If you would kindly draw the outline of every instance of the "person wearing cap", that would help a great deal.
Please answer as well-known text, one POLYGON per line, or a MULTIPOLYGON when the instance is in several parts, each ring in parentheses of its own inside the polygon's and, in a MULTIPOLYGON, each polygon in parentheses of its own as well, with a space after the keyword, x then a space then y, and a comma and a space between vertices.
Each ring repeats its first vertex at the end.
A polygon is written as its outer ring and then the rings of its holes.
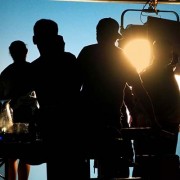
POLYGON ((133 86, 134 91, 141 100, 148 102, 146 107, 152 118, 155 120, 153 109, 150 99, 142 85, 140 78, 137 72, 127 59, 123 50, 117 47, 116 42, 122 37, 119 33, 119 24, 115 19, 108 17, 109 18, 104 18, 99 21, 96 28, 96 37, 98 43, 86 46, 81 50, 77 58, 81 80, 81 104, 80 109, 82 118, 81 123, 83 138, 84 138, 82 150, 85 158, 87 157, 94 158, 100 166, 98 166, 99 174, 100 178, 109 179, 119 177, 129 177, 129 162, 132 158, 133 154, 131 146, 126 145, 127 141, 119 141, 121 126, 122 128, 121 115, 121 107, 123 103, 124 91, 126 84, 133 86), (130 150, 126 147, 130 148, 130 150))

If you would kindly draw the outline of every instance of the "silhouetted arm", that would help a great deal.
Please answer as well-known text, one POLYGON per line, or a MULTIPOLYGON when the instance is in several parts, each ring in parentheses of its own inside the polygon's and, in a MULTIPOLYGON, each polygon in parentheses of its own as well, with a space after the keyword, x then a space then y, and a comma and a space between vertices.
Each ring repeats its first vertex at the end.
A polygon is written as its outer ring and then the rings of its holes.
POLYGON ((140 77, 138 74, 134 74, 132 83, 132 89, 134 96, 135 94, 136 99, 141 107, 142 112, 143 110, 144 115, 147 119, 148 120, 150 121, 151 125, 151 127, 158 129, 160 129, 160 126, 156 118, 154 110, 153 104, 149 95, 148 94, 148 93, 144 87, 140 77))
POLYGON ((123 54, 124 62, 124 68, 126 68, 127 82, 128 85, 132 87, 132 91, 134 96, 136 99, 136 100, 141 107, 141 110, 143 110, 143 114, 147 119, 149 122, 151 126, 151 127, 155 128, 160 129, 160 126, 156 118, 153 105, 150 97, 148 94, 148 93, 143 85, 143 83, 140 76, 136 70, 128 60, 125 54, 123 54))

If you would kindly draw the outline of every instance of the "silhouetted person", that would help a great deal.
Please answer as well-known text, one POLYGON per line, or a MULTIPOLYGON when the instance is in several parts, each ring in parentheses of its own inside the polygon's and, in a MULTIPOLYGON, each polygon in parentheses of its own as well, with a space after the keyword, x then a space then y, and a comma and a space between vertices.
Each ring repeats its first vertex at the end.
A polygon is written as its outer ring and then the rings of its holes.
POLYGON ((120 38, 118 22, 111 18, 103 18, 98 23, 96 29, 97 44, 94 44, 84 47, 79 54, 77 59, 79 64, 82 89, 81 88, 81 93, 82 131, 82 135, 84 139, 82 149, 84 150, 85 156, 96 159, 100 165, 100 178, 108 179, 116 177, 129 177, 129 170, 126 158, 126 147, 123 142, 116 140, 120 135, 121 123, 120 119, 121 115, 120 111, 123 101, 123 93, 126 83, 133 86, 135 92, 142 101, 149 103, 146 107, 149 112, 154 120, 152 105, 147 94, 142 85, 139 75, 128 61, 123 50, 115 46, 116 40, 120 38))
POLYGON ((39 131, 41 136, 45 143, 45 148, 48 148, 42 150, 47 160, 47 172, 48 180, 56 178, 60 176, 64 177, 68 176, 69 177, 74 176, 78 171, 73 170, 76 168, 74 158, 76 158, 75 153, 75 147, 71 144, 74 140, 70 138, 75 138, 76 126, 76 117, 75 115, 76 111, 77 95, 79 94, 79 90, 77 85, 76 70, 76 57, 72 54, 68 52, 64 52, 64 46, 65 44, 62 36, 58 35, 58 27, 57 23, 52 20, 48 19, 40 19, 35 23, 33 31, 34 31, 33 41, 35 45, 37 45, 40 55, 38 58, 31 63, 33 75, 33 82, 32 80, 33 88, 35 89, 40 106, 39 113, 37 118, 39 131), (61 168, 55 163, 62 164, 61 168), (52 150, 47 153, 47 149, 52 150), (70 149, 72 149, 72 153, 69 153, 70 149))
MULTIPOLYGON (((1 76, 0 76, 3 86, 1 89, 2 90, 1 99, 11 99, 10 104, 13 110, 13 122, 16 123, 20 122, 23 123, 29 123, 30 121, 29 117, 24 115, 24 109, 16 109, 16 105, 18 98, 25 95, 31 91, 30 84, 30 78, 29 80, 30 74, 30 63, 26 61, 26 57, 28 50, 25 43, 23 41, 17 40, 11 43, 9 47, 9 52, 13 60, 13 63, 8 66, 1 72, 1 76)), ((29 175, 30 169, 30 165, 25 163, 22 158, 19 160, 19 164, 17 159, 9 159, 8 162, 8 180, 15 180, 18 172, 18 179, 21 180, 27 180, 29 175)))
MULTIPOLYGON (((172 57, 172 49, 171 45, 169 41, 165 39, 158 39, 153 46, 153 50, 154 56, 152 64, 144 70, 141 74, 142 81, 152 100, 154 107, 155 114, 160 125, 161 125, 162 129, 173 134, 172 137, 164 134, 161 134, 155 138, 151 138, 144 140, 139 140, 135 141, 135 154, 140 155, 144 154, 149 155, 154 155, 158 157, 165 157, 165 155, 176 155, 176 150, 178 137, 180 118, 180 94, 177 82, 176 81, 173 70, 174 67, 170 64, 172 57)), ((140 159, 138 167, 134 169, 134 175, 136 176, 151 177, 151 179, 171 179, 176 180, 175 176, 174 178, 175 173, 171 174, 173 168, 174 168, 173 172, 176 172, 175 168, 172 163, 164 160, 164 167, 168 167, 168 169, 164 168, 164 172, 161 172, 158 162, 153 160, 149 163, 142 165, 141 162, 144 162, 140 159), (143 172, 148 173, 143 175, 143 172), (169 165, 165 163, 169 162, 169 165), (163 176, 162 174, 167 174, 163 176), (171 172, 169 175, 168 172, 171 172)), ((174 158, 173 156, 169 157, 173 160, 174 158)))

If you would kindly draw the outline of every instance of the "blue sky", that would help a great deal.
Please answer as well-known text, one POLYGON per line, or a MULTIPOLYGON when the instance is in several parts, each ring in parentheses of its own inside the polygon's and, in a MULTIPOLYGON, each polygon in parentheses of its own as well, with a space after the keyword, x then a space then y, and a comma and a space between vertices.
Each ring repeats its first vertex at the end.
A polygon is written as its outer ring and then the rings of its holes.
MULTIPOLYGON (((8 65, 13 62, 9 54, 8 49, 11 42, 15 40, 23 40, 27 45, 29 52, 28 51, 27 61, 31 62, 32 61, 39 56, 36 46, 32 43, 33 30, 33 26, 35 22, 39 19, 44 18, 48 18, 53 20, 57 22, 59 26, 59 34, 63 35, 66 43, 66 51, 70 51, 77 56, 81 49, 86 45, 96 42, 96 26, 98 22, 101 18, 107 17, 111 17, 115 19, 120 23, 121 14, 124 10, 129 9, 143 9, 143 4, 106 3, 88 2, 70 2, 62 1, 40 0, 12 0, 14 1, 6 0, 0 0, 0 68, 0 72, 8 65)), ((124 28, 128 24, 141 24, 140 17, 140 13, 132 12, 128 12, 124 17, 124 28)), ((171 10, 176 12, 180 15, 180 5, 164 4, 158 4, 158 10, 171 10)), ((175 15, 170 13, 163 13, 161 17, 169 19, 176 20, 175 15)))

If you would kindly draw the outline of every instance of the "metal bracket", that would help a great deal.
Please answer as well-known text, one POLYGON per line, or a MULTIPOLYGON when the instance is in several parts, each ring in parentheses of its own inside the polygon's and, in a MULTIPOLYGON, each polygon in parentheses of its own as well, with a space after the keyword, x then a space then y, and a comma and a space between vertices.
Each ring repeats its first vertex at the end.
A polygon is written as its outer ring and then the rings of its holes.
POLYGON ((176 17, 177 22, 179 22, 179 17, 178 13, 174 11, 162 10, 148 9, 127 9, 123 11, 121 15, 121 31, 125 30, 124 29, 124 17, 127 12, 131 11, 138 12, 136 11, 147 13, 156 13, 157 14, 161 12, 164 13, 173 13, 176 17))

